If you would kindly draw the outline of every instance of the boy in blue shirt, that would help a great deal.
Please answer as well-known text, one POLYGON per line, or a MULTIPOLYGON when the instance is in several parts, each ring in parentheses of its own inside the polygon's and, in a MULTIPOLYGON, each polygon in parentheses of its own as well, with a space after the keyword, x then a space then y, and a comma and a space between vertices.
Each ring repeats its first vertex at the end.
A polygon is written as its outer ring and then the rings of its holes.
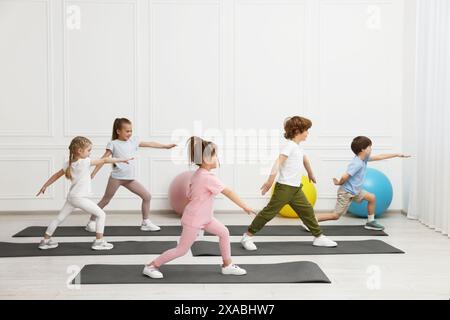
POLYGON ((409 156, 401 154, 384 154, 373 156, 371 155, 372 149, 372 142, 368 137, 362 136, 358 136, 353 139, 351 146, 352 151, 355 153, 355 156, 349 165, 346 173, 339 179, 333 178, 334 184, 340 186, 337 192, 337 202, 333 213, 323 213, 316 216, 318 221, 335 220, 339 219, 342 215, 346 213, 352 201, 360 203, 364 200, 368 201, 368 220, 364 227, 367 229, 384 231, 384 227, 375 221, 375 210, 376 200, 375 195, 366 191, 362 188, 365 176, 368 161, 378 161, 397 157, 408 158, 409 156))

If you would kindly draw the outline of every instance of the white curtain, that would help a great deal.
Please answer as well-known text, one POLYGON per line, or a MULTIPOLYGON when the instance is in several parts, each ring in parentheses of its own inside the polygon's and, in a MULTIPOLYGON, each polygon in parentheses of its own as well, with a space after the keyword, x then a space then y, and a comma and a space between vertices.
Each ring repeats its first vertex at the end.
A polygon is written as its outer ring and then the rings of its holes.
POLYGON ((412 160, 413 164, 408 208, 407 210, 409 218, 418 220, 429 227, 446 235, 450 235, 450 209, 448 205, 450 201, 450 65, 450 7, 449 0, 417 0, 417 6, 416 89, 415 132, 410 133, 415 135, 416 147, 417 152, 412 160))

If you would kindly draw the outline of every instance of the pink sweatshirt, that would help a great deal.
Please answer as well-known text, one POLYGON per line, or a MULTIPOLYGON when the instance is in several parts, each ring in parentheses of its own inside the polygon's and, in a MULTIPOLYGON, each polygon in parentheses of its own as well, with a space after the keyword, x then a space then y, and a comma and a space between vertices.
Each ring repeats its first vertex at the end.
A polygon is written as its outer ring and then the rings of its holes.
POLYGON ((200 228, 209 223, 213 219, 214 201, 215 195, 219 194, 225 189, 225 185, 211 172, 203 168, 199 168, 194 174, 191 179, 190 186, 187 195, 189 202, 185 208, 182 216, 181 223, 196 228, 200 228))

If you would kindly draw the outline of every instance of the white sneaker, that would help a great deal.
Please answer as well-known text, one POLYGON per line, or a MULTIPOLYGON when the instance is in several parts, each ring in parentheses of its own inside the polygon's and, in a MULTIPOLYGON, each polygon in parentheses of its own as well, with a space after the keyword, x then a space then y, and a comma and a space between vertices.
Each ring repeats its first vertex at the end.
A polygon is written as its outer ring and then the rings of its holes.
POLYGON ((39 245, 39 249, 44 250, 57 248, 59 244, 51 239, 45 240, 47 239, 42 239, 39 245))
POLYGON ((143 270, 143 274, 151 278, 158 279, 159 279, 163 278, 163 274, 159 271, 159 269, 152 265, 150 266, 146 265, 143 270))
POLYGON ((242 246, 247 250, 252 251, 257 250, 257 246, 255 245, 253 241, 253 237, 250 236, 246 233, 244 233, 242 238, 241 241, 242 246))
POLYGON ((90 220, 86 226, 85 229, 88 232, 95 233, 96 231, 96 221, 94 221, 90 220))
POLYGON ((91 247, 94 250, 109 250, 113 249, 114 245, 110 243, 103 239, 99 239, 101 240, 94 240, 94 241, 91 247))
POLYGON ((323 235, 318 236, 320 237, 315 237, 314 241, 313 242, 313 246, 326 247, 336 247, 337 245, 337 243, 329 239, 325 236, 323 235))
POLYGON ((246 270, 241 268, 238 266, 234 264, 231 264, 225 267, 222 267, 222 274, 227 275, 243 275, 247 274, 246 270))
POLYGON ((141 225, 141 231, 158 231, 162 229, 158 226, 154 224, 149 220, 143 220, 143 221, 141 225))

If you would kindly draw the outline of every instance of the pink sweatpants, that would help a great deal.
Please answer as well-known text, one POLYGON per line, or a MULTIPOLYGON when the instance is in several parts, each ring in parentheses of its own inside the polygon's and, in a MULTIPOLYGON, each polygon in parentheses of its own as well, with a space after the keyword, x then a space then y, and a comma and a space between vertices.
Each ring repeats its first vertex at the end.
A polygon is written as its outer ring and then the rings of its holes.
MULTIPOLYGON (((185 255, 189 250, 195 241, 198 235, 201 228, 197 228, 184 225, 182 231, 177 247, 166 251, 153 261, 153 265, 156 267, 159 267, 164 264, 177 258, 185 255)), ((219 242, 220 250, 223 260, 231 260, 231 252, 229 236, 229 230, 220 222, 214 218, 209 223, 203 227, 204 230, 212 234, 219 236, 219 242)))

